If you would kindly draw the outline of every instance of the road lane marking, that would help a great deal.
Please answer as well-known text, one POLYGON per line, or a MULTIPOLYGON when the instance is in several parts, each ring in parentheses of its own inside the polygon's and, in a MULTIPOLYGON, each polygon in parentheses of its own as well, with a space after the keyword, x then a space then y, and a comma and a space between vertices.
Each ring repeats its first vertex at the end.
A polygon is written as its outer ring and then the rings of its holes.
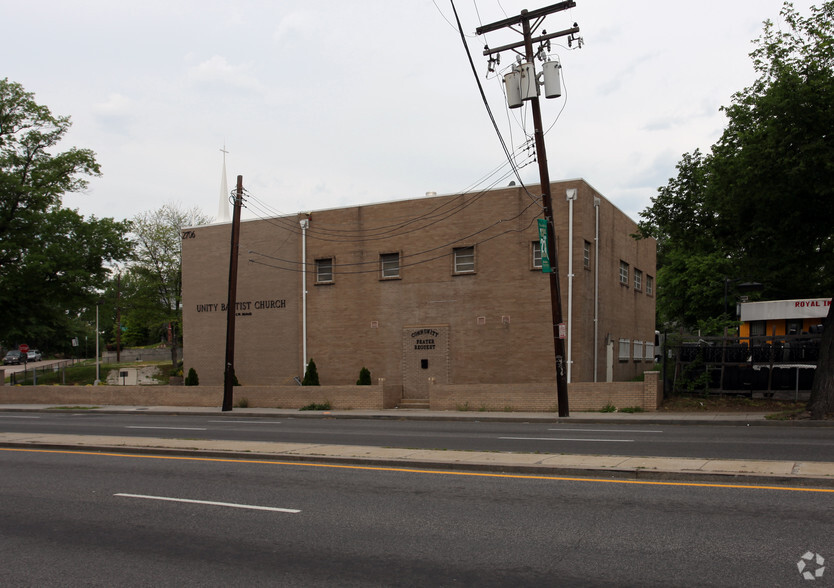
POLYGON ((36 416, 16 416, 4 415, 0 415, 0 418, 17 419, 39 419, 42 417, 36 416))
POLYGON ((625 430, 603 429, 590 429, 568 428, 557 428, 555 429, 548 429, 548 431, 575 432, 600 432, 623 433, 661 433, 664 431, 656 430, 625 430))
POLYGON ((574 441, 597 442, 632 442, 635 440, 629 439, 609 439, 587 438, 561 438, 539 437, 499 437, 500 440, 518 440, 541 441, 574 441))
MULTIPOLYGON (((696 487, 726 489, 784 491, 834 494, 834 488, 824 488, 756 485, 663 481, 609 479, 611 478, 588 478, 548 475, 515 474, 455 471, 438 469, 434 470, 386 466, 371 466, 316 463, 296 461, 262 460, 158 455, 72 450, 15 448, 16 447, 0 447, 0 452, 42 453, 72 455, 80 455, 92 457, 108 457, 187 461, 257 465, 265 465, 389 472, 398 473, 410 473, 428 475, 465 476, 474 477, 581 482, 587 483, 685 487, 696 487)), ((605 474, 605 470, 600 470, 600 474, 605 474)))
POLYGON ((113 496, 132 498, 166 501, 184 503, 205 505, 254 510, 259 510, 294 514, 302 512, 300 510, 275 507, 270 507, 254 505, 199 500, 179 498, 156 496, 122 493, 118 493, 113 496))
POLYGON ((232 420, 210 420, 206 422, 212 423, 233 424, 277 424, 281 421, 273 421, 266 419, 264 420, 254 421, 232 420))
POLYGON ((208 428, 183 427, 176 427, 154 426, 128 426, 125 428, 134 429, 151 429, 174 430, 181 430, 202 431, 206 431, 208 428))

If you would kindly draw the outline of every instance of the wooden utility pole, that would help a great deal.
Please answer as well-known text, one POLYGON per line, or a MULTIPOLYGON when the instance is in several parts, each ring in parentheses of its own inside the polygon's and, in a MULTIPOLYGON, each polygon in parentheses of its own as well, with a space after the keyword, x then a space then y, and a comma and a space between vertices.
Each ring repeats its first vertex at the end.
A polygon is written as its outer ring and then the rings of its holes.
MULTIPOLYGON (((533 115, 535 143, 539 168, 543 205, 543 213, 547 223, 547 250, 552 270, 550 274, 550 291, 557 389, 557 397, 558 413, 560 417, 569 417, 569 403, 565 361, 564 340, 560 332, 563 322, 559 273, 550 182, 539 99, 537 95, 529 99, 533 115)), ((507 27, 522 25, 523 41, 515 44, 506 45, 493 50, 486 48, 483 55, 491 55, 505 50, 523 47, 526 60, 532 64, 534 60, 533 43, 576 33, 580 30, 575 26, 566 30, 533 39, 531 21, 537 21, 536 26, 546 15, 574 7, 576 2, 567 1, 532 11, 523 10, 519 16, 508 18, 476 29, 477 35, 507 27)))
POLYGON ((241 209, 242 205, 243 183, 243 178, 239 175, 237 179, 236 195, 234 207, 231 236, 230 259, 229 279, 228 286, 226 347, 224 379, 224 393, 222 407, 222 411, 231 411, 233 406, 234 359, 236 299, 236 292, 238 265, 241 209))

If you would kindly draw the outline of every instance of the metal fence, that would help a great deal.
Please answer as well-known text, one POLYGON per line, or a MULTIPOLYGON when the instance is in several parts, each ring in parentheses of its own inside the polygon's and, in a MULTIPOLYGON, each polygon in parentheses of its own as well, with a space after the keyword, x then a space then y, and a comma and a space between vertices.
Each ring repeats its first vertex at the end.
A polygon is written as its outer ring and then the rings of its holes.
POLYGON ((8 375, 10 385, 25 384, 38 384, 38 378, 43 379, 44 374, 60 373, 59 379, 62 384, 65 383, 65 371, 67 367, 80 363, 85 363, 85 359, 72 358, 58 361, 51 361, 47 364, 42 363, 36 364, 32 362, 26 363, 23 370, 12 372, 8 375))
POLYGON ((764 392, 766 396, 779 391, 810 391, 820 352, 821 334, 804 334, 800 335, 779 335, 747 337, 705 337, 684 339, 678 343, 667 345, 665 359, 675 361, 672 375, 667 374, 667 385, 671 375, 671 389, 676 391, 698 389, 712 392, 745 393, 764 392))

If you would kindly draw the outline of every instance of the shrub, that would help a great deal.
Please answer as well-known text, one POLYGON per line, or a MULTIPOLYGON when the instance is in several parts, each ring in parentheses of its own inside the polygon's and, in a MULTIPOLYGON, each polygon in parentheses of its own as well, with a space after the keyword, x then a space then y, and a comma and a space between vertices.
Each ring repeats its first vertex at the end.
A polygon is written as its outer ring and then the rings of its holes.
POLYGON ((372 384, 370 371, 365 367, 363 366, 360 371, 359 378, 356 385, 363 385, 368 386, 372 384))
POLYGON ((311 358, 308 363, 302 383, 302 386, 320 386, 319 378, 316 365, 313 359, 311 358))
MULTIPOLYGON (((231 373, 232 377, 232 385, 235 386, 240 386, 240 385, 233 368, 231 373)), ((225 386, 225 372, 224 372, 222 380, 225 386)))
POLYGON ((319 410, 329 410, 332 408, 328 400, 323 403, 312 403, 298 409, 302 411, 319 410))
POLYGON ((188 369, 188 373, 185 379, 184 384, 187 386, 199 386, 199 379, 195 369, 192 367, 188 369))
POLYGON ((644 412, 643 408, 639 406, 635 406, 631 407, 625 407, 621 409, 619 409, 619 412, 626 413, 635 413, 644 412))

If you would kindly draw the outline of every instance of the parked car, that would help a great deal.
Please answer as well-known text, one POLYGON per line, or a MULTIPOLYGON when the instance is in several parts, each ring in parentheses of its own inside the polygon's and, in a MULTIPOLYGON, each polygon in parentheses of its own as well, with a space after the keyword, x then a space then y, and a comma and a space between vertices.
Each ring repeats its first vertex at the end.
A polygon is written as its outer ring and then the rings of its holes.
POLYGON ((10 350, 6 355, 3 360, 4 365, 14 364, 18 365, 26 361, 25 356, 23 353, 17 350, 10 350))
POLYGON ((29 362, 37 362, 42 360, 42 355, 40 351, 36 349, 27 351, 27 357, 29 362))

